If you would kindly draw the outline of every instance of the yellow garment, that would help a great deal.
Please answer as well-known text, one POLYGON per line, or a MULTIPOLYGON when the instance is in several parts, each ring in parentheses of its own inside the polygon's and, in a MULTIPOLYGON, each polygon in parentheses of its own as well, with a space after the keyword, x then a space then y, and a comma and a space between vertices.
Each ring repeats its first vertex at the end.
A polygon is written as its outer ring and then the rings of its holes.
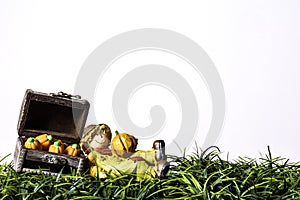
POLYGON ((128 158, 124 158, 114 155, 104 155, 99 153, 93 150, 88 157, 99 169, 99 170, 116 177, 126 174, 136 174, 138 180, 145 178, 151 178, 155 177, 157 173, 156 168, 157 170, 155 155, 155 150, 143 151, 141 150, 137 151, 128 158), (138 160, 134 160, 135 157, 138 160))

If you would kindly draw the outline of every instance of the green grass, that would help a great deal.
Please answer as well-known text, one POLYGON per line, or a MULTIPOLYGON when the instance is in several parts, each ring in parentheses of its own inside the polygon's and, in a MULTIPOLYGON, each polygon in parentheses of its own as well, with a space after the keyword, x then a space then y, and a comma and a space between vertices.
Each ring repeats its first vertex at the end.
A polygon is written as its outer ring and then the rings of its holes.
POLYGON ((212 199, 243 199, 247 200, 268 199, 300 199, 300 163, 291 163, 286 159, 279 157, 272 157, 269 150, 265 158, 255 159, 242 157, 233 161, 222 160, 219 156, 219 149, 216 147, 212 147, 203 152, 199 150, 192 155, 180 157, 174 156, 168 156, 171 161, 171 167, 166 179, 162 180, 156 179, 145 179, 141 181, 136 181, 135 175, 126 175, 116 178, 97 179, 86 173, 79 176, 69 175, 50 176, 42 174, 16 173, 13 169, 12 163, 5 163, 5 157, 0 162, 0 198, 5 199, 203 199, 207 200, 212 199))

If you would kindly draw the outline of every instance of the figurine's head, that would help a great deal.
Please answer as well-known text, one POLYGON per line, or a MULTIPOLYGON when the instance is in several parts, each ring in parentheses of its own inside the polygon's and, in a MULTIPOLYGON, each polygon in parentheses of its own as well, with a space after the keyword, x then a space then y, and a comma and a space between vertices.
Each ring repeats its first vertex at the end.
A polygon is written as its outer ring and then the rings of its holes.
POLYGON ((108 125, 104 124, 99 124, 97 125, 91 125, 87 126, 84 130, 83 136, 80 142, 80 145, 83 151, 87 153, 86 151, 92 149, 104 149, 109 147, 111 139, 112 136, 111 131, 108 125))

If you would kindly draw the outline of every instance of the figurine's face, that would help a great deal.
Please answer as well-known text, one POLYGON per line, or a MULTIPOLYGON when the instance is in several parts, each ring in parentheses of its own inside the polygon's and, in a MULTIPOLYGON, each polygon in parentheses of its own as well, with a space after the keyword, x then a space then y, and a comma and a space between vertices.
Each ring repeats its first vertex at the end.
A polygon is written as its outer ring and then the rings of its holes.
POLYGON ((84 129, 83 136, 80 143, 81 147, 85 152, 86 149, 93 148, 108 148, 108 147, 110 144, 111 136, 111 132, 109 127, 105 124, 101 124, 97 125, 90 125, 84 129))
POLYGON ((109 146, 110 142, 110 141, 105 135, 101 134, 102 135, 98 134, 100 135, 96 135, 91 142, 90 145, 93 148, 107 148, 109 146))

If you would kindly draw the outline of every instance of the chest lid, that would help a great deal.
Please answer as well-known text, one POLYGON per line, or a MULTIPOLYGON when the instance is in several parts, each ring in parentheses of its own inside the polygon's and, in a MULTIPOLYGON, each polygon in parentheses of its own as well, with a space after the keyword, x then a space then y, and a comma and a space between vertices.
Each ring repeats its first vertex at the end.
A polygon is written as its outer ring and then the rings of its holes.
POLYGON ((75 96, 60 92, 56 94, 51 93, 49 94, 38 92, 29 89, 26 90, 21 109, 17 128, 19 136, 34 137, 38 135, 46 133, 52 135, 56 138, 68 143, 79 143, 86 121, 88 113, 89 107, 89 103, 87 100, 83 100, 79 95, 75 96))

